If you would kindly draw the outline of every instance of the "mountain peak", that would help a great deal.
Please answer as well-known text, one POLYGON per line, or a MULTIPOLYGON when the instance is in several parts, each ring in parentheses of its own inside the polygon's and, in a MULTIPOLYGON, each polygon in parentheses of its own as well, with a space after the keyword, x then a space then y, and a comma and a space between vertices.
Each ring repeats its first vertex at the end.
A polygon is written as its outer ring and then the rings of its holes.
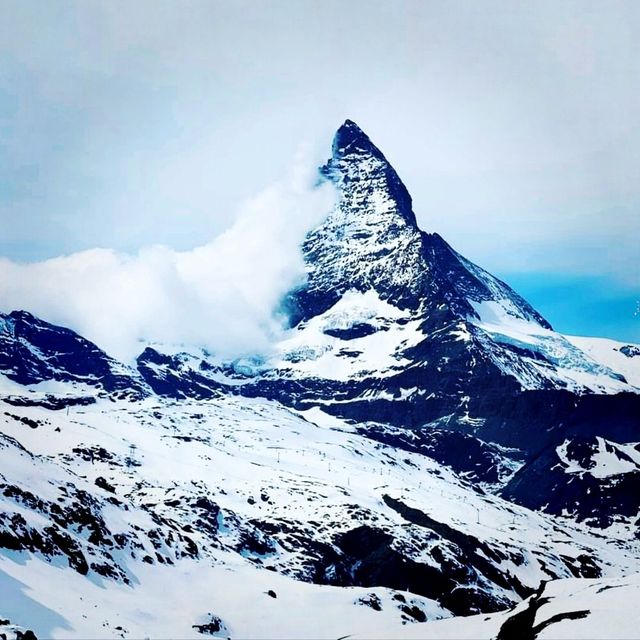
POLYGON ((332 146, 332 156, 324 167, 320 169, 321 173, 339 183, 343 199, 352 200, 354 195, 359 204, 353 202, 341 204, 343 224, 354 218, 360 223, 364 216, 373 217, 373 222, 379 225, 383 223, 406 225, 417 228, 410 195, 395 170, 380 150, 354 121, 347 119, 336 131, 332 146))
POLYGON ((455 316, 462 319, 479 317, 475 306, 485 302, 495 303, 507 315, 535 323, 546 329, 552 328, 526 301, 506 285, 453 250, 438 234, 421 232, 413 210, 411 197, 395 170, 382 153, 354 121, 347 119, 336 132, 333 143, 333 155, 320 171, 325 178, 333 182, 338 192, 336 204, 325 220, 308 234, 302 246, 307 268, 307 283, 296 295, 294 318, 298 321, 323 313, 351 288, 363 292, 373 289, 385 300, 401 308, 414 309, 445 304, 455 316))
POLYGON ((367 137, 363 130, 351 119, 346 119, 336 132, 336 138, 343 137, 367 137))
POLYGON ((332 148, 332 154, 334 158, 340 158, 355 152, 370 154, 380 159, 384 159, 383 155, 366 134, 353 120, 346 119, 344 123, 339 127, 334 136, 332 148))
POLYGON ((412 207, 411 197, 394 169, 382 153, 355 122, 347 119, 337 131, 333 141, 332 156, 319 171, 327 179, 333 182, 338 193, 335 206, 323 222, 308 234, 302 246, 307 268, 307 284, 296 296, 294 321, 320 314, 334 304, 347 290, 354 289, 363 292, 369 289, 385 292, 385 299, 417 301, 416 293, 421 287, 415 280, 422 282, 427 275, 420 268, 422 264, 420 233, 412 207))

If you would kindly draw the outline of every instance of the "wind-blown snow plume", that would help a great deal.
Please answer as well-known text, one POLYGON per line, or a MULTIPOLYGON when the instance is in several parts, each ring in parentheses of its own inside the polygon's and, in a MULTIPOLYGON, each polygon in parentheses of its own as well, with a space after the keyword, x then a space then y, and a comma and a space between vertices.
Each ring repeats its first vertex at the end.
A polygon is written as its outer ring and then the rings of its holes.
POLYGON ((334 192, 329 183, 317 184, 317 173, 305 171, 298 162, 287 179, 266 189, 241 207, 235 223, 226 231, 209 242, 189 251, 179 252, 163 245, 144 248, 134 255, 122 254, 110 249, 97 248, 36 263, 20 264, 0 257, 0 304, 3 310, 26 309, 50 321, 71 327, 96 343, 112 355, 128 360, 141 351, 140 341, 202 346, 224 355, 238 355, 266 348, 282 329, 283 319, 275 312, 281 297, 304 278, 304 263, 299 246, 305 234, 327 214, 334 202, 334 192))

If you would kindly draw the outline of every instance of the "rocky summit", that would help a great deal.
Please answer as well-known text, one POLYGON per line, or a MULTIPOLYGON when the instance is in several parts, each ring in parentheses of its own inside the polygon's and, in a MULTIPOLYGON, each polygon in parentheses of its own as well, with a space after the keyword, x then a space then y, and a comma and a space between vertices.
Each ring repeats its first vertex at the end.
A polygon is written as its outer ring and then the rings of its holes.
POLYGON ((456 252, 438 233, 419 229, 410 194, 382 152, 350 119, 336 131, 329 160, 318 170, 318 181, 329 181, 338 193, 334 209, 301 243, 307 279, 281 302, 289 325, 271 351, 229 360, 199 349, 147 344, 134 363, 121 363, 78 334, 19 309, 0 316, 0 631, 8 637, 341 637, 436 638, 591 637, 595 630, 611 637, 632 637, 636 630, 628 616, 617 615, 639 598, 640 517, 640 346, 561 334, 512 288, 456 252))

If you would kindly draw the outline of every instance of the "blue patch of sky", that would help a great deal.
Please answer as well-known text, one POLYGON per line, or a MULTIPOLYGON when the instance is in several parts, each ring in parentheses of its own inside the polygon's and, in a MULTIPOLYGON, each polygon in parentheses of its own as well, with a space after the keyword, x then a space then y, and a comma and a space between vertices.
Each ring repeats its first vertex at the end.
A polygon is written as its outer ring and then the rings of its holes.
POLYGON ((555 273, 501 273, 502 278, 530 303, 560 332, 571 335, 598 336, 639 343, 640 339, 640 292, 606 276, 580 276, 555 273))

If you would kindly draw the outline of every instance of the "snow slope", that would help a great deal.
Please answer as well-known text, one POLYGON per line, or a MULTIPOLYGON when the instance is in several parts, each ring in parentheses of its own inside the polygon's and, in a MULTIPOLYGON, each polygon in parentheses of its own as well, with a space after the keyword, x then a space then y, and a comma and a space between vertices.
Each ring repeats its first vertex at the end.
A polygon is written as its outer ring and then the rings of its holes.
MULTIPOLYGON (((550 640, 590 640, 602 638, 613 638, 621 640, 634 640, 638 638, 640 615, 637 605, 640 598, 640 574, 634 574, 622 579, 566 579, 548 582, 541 587, 538 593, 512 610, 489 615, 481 615, 443 620, 405 627, 398 633, 397 628, 387 628, 378 632, 380 637, 406 639, 500 640, 535 638, 550 640)), ((366 633, 353 636, 364 638, 368 637, 366 633)))
POLYGON ((567 340, 587 354, 595 361, 606 367, 618 372, 624 376, 628 383, 640 389, 640 345, 622 343, 611 339, 570 336, 565 336, 567 340))
POLYGON ((217 615, 229 635, 243 637, 338 637, 353 633, 402 635, 405 625, 450 616, 456 611, 491 610, 518 602, 544 579, 577 575, 619 575, 628 572, 637 556, 637 541, 628 535, 595 536, 566 521, 553 520, 480 491, 428 457, 383 445, 353 432, 353 427, 316 409, 300 415, 267 400, 223 397, 216 400, 180 402, 151 398, 135 402, 98 399, 95 404, 61 410, 0 404, 2 466, 0 472, 2 505, 0 567, 3 595, 0 616, 46 637, 193 637, 217 615), (391 558, 397 558, 414 572, 394 573, 391 558), (365 567, 387 568, 387 572, 366 574, 365 567), (462 570, 459 586, 446 581, 462 570), (418 578, 430 571, 433 579, 428 585, 418 578), (368 544, 371 553, 357 554, 368 544))
MULTIPOLYGON (((514 312, 510 312, 508 300, 472 303, 478 318, 472 323, 489 337, 494 344, 517 347, 523 354, 521 358, 526 367, 514 368, 510 362, 503 359, 499 350, 495 352, 496 363, 508 374, 515 375, 519 380, 523 388, 536 388, 542 379, 577 392, 616 393, 627 391, 640 392, 633 381, 639 381, 640 359, 635 365, 624 362, 623 358, 603 357, 603 348, 594 350, 594 339, 585 339, 567 337, 530 320, 519 318, 514 312)), ((607 355, 618 352, 614 349, 623 345, 607 340, 607 355)))

